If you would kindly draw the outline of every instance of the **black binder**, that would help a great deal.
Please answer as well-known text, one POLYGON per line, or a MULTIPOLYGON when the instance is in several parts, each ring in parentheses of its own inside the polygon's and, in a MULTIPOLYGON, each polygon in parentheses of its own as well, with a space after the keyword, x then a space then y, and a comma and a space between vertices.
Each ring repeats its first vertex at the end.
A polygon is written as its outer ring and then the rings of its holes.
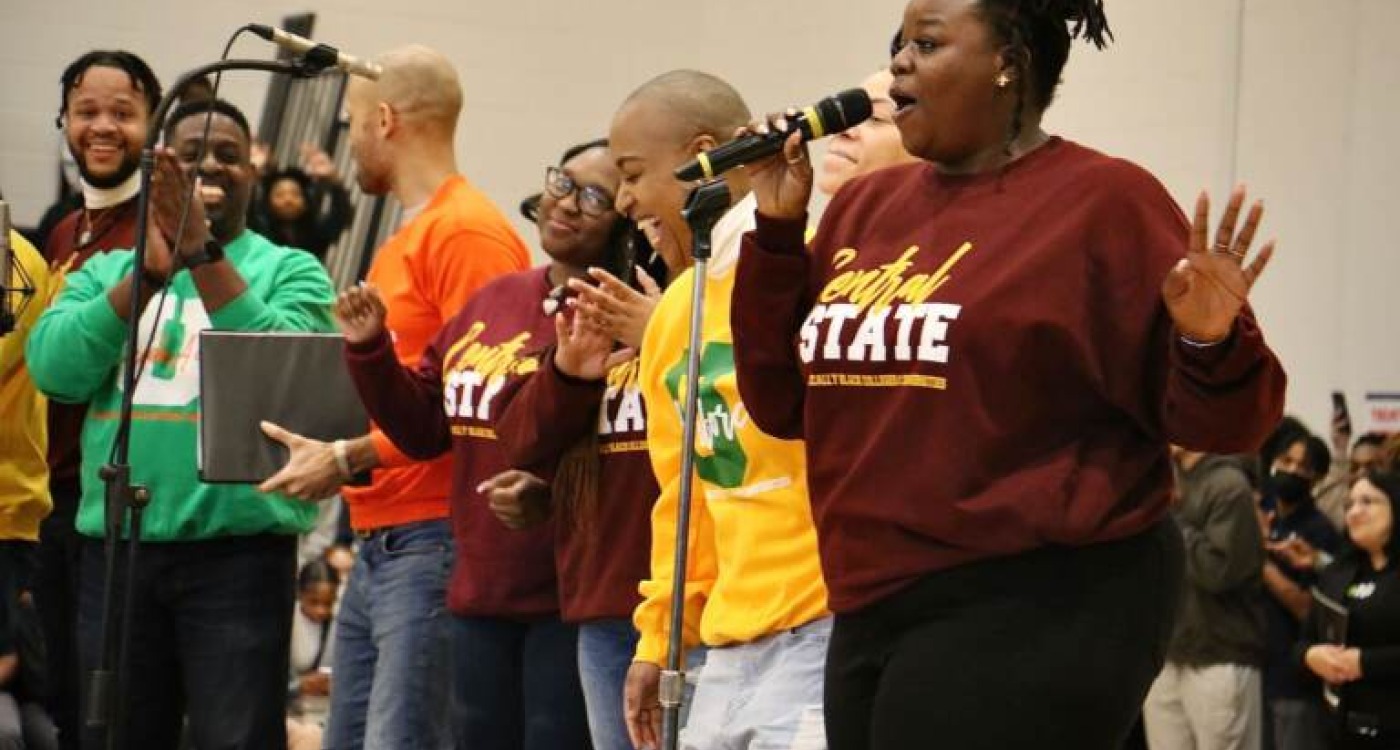
POLYGON ((259 422, 267 420, 305 437, 326 441, 358 437, 368 433, 369 421, 343 360, 343 338, 338 334, 215 331, 207 329, 200 334, 199 476, 206 483, 260 483, 275 473, 287 462, 287 448, 262 434, 259 422))

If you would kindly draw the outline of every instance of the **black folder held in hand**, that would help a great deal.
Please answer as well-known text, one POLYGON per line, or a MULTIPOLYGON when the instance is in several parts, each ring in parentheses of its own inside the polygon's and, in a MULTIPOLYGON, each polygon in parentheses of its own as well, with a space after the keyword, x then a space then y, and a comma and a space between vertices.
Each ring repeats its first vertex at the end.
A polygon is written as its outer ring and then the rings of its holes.
POLYGON ((200 340, 200 375, 199 472, 201 480, 208 483, 260 483, 281 469, 287 461, 287 448, 262 434, 260 421, 270 421, 300 435, 324 441, 357 437, 367 433, 369 421, 343 360, 343 338, 337 334, 266 332, 259 333, 203 330, 200 340))

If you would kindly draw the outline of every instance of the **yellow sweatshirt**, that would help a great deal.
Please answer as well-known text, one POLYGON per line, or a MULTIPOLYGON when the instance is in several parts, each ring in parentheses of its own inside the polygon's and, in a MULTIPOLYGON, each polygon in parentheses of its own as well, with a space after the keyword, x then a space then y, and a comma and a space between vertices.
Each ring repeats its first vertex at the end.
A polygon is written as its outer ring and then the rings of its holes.
MULTIPOLYGON (((807 492, 803 442, 778 440, 760 432, 749 419, 737 389, 729 311, 739 239, 752 226, 754 205, 751 197, 734 206, 714 228, 714 256, 706 282, 699 401, 702 418, 697 430, 698 453, 689 534, 690 549, 686 575, 685 645, 722 646, 747 642, 827 616, 827 601, 807 492)), ((651 578, 639 585, 643 600, 633 617, 641 636, 635 660, 663 664, 667 649, 676 522, 678 511, 682 438, 681 401, 684 394, 693 269, 680 275, 665 292, 648 325, 641 352, 641 381, 647 407, 649 453, 661 490, 652 514, 651 578)))
POLYGON ((24 358, 25 344, 29 333, 47 303, 48 271, 40 254, 16 231, 9 234, 14 257, 14 267, 5 286, 18 287, 22 278, 35 286, 36 293, 26 301, 18 294, 10 294, 11 308, 17 313, 15 330, 0 337, 0 540, 37 541, 40 521, 49 514, 52 505, 48 487, 46 400, 38 391, 30 377, 24 358))

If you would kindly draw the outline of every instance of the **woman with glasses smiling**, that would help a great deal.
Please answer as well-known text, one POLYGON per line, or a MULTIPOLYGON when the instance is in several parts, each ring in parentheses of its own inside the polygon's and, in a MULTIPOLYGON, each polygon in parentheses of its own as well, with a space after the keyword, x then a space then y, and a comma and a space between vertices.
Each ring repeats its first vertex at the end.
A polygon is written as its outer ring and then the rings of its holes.
POLYGON ((559 167, 550 167, 534 216, 549 264, 500 278, 482 289, 439 333, 415 370, 398 365, 384 328, 384 307, 373 286, 348 290, 338 299, 337 314, 348 343, 347 359, 364 403, 375 421, 405 454, 421 460, 453 451, 452 520, 458 552, 449 587, 448 606, 452 613, 453 724, 458 746, 486 750, 555 750, 590 746, 577 664, 577 615, 580 566, 570 513, 551 511, 548 484, 513 466, 493 423, 505 405, 505 396, 542 368, 553 374, 550 354, 557 332, 568 333, 565 320, 541 312, 552 291, 596 265, 622 270, 628 225, 611 207, 619 179, 605 142, 595 141, 569 150, 559 167))
MULTIPOLYGON (((639 603, 638 582, 649 575, 650 511, 659 491, 647 453, 647 424, 634 349, 615 350, 611 335, 574 319, 572 311, 555 312, 557 345, 541 357, 541 367, 516 390, 503 394, 495 419, 500 445, 514 467, 553 478, 549 502, 557 533, 556 557, 563 619, 579 626, 578 663, 595 750, 631 750, 622 711, 623 686, 639 637, 630 617, 639 603)), ((530 211, 530 200, 522 208, 540 223, 542 233, 554 230, 567 196, 576 190, 581 211, 611 205, 611 195, 596 186, 581 186, 568 169, 570 158, 566 153, 565 167, 551 169, 537 211, 530 211)), ((634 277, 651 292, 656 290, 645 271, 632 269, 631 245, 646 249, 632 222, 620 220, 614 225, 614 250, 606 267, 592 269, 590 283, 623 288, 634 277)), ((528 506, 532 498, 506 494, 496 504, 503 521, 528 523, 545 514, 545 509, 528 506)), ((646 296, 640 290, 626 287, 632 294, 646 296)))

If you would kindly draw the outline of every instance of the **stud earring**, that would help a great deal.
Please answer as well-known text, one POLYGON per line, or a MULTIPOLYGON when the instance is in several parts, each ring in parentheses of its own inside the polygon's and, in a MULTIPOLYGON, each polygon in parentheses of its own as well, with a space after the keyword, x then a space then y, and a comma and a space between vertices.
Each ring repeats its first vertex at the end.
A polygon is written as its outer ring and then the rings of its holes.
POLYGON ((1009 77, 1005 72, 999 73, 995 81, 998 88, 1005 89, 1011 81, 1010 75, 1009 77))

